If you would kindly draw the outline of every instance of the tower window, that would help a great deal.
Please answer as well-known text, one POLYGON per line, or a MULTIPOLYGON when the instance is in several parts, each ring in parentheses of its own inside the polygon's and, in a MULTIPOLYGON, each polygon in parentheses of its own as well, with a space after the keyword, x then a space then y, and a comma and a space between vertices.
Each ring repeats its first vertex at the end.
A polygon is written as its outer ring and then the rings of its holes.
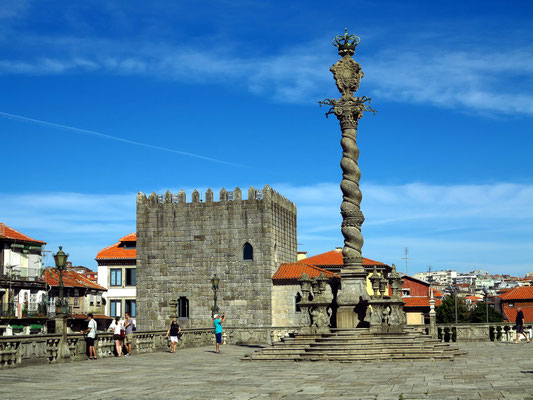
POLYGON ((243 260, 253 260, 253 248, 251 244, 249 243, 245 243, 243 247, 243 260))
POLYGON ((180 297, 178 300, 177 308, 178 314, 178 318, 188 319, 189 317, 189 302, 187 298, 185 297, 180 297))

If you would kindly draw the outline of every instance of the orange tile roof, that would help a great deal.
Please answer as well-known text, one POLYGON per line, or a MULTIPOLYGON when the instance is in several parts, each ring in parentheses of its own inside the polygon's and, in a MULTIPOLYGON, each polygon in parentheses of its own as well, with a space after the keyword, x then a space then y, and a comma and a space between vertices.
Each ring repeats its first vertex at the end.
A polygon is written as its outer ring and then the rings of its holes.
POLYGON ((0 239, 10 239, 18 241, 30 242, 33 243, 46 244, 46 242, 34 239, 8 226, 3 223, 0 223, 0 239))
POLYGON ((465 299, 468 299, 472 301, 479 301, 483 300, 483 298, 478 296, 466 296, 465 299))
POLYGON ((136 241, 136 233, 132 233, 127 235, 122 238, 116 243, 101 250, 97 253, 96 260, 113 259, 136 259, 136 249, 126 248, 122 247, 124 242, 129 242, 136 241))
POLYGON ((276 280, 296 280, 300 278, 304 272, 311 278, 318 277, 322 272, 328 278, 341 278, 338 274, 328 271, 313 265, 304 264, 304 263, 299 262, 297 263, 287 263, 281 264, 279 268, 271 279, 276 280))
POLYGON ((119 242, 127 242, 136 241, 136 231, 125 236, 120 239, 119 238, 119 242))
POLYGON ((433 294, 434 298, 438 298, 437 297, 441 298, 443 297, 443 293, 442 292, 438 290, 433 288, 433 294))
MULTIPOLYGON (((516 322, 517 308, 504 308, 503 311, 506 318, 509 322, 516 322)), ((533 307, 521 307, 522 311, 524 315, 524 322, 529 323, 533 322, 533 307)))
MULTIPOLYGON (((333 250, 328 252, 309 257, 298 261, 300 263, 304 263, 310 265, 333 266, 340 266, 344 265, 343 260, 343 256, 341 251, 333 250)), ((368 266, 385 266, 386 264, 366 258, 363 258, 363 265, 368 266)))
MULTIPOLYGON (((78 287, 85 288, 102 290, 107 291, 105 287, 101 286, 82 275, 71 270, 66 270, 63 274, 63 285, 66 287, 78 287)), ((59 286, 59 274, 56 268, 45 268, 43 271, 43 279, 48 285, 53 286, 59 286)))
MULTIPOLYGON (((430 303, 429 302, 430 298, 425 296, 423 297, 405 297, 401 299, 404 303, 404 307, 430 307, 430 303)), ((435 306, 438 306, 442 304, 441 300, 437 299, 435 299, 435 306)))
POLYGON ((510 291, 508 291, 500 296, 502 300, 518 300, 529 299, 533 300, 533 287, 531 286, 523 286, 521 287, 516 287, 510 291))

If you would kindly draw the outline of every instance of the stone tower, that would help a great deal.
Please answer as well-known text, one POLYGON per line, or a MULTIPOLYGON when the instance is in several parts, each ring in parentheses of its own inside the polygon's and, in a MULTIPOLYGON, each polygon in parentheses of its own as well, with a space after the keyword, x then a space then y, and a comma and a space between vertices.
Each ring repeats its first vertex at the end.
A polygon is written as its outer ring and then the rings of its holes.
POLYGON ((185 191, 173 195, 169 191, 164 195, 151 194, 148 198, 140 192, 137 196, 137 321, 140 329, 163 329, 169 323, 169 316, 176 313, 176 301, 181 312, 180 325, 188 327, 212 327, 211 312, 213 301, 212 279, 215 274, 220 279, 217 306, 228 315, 227 325, 235 327, 270 327, 272 319, 272 276, 281 262, 297 262, 296 206, 266 185, 263 190, 248 189, 248 200, 243 199, 239 187, 232 191, 221 190, 219 200, 214 202, 212 189, 207 190, 203 202, 197 190, 192 193, 192 201, 187 203, 185 191))

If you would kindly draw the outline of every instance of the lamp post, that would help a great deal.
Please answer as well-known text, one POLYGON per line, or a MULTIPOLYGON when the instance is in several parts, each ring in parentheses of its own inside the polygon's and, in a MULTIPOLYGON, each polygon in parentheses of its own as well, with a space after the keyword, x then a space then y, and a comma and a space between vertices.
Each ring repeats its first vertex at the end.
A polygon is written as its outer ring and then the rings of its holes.
POLYGON ((486 311, 486 322, 489 323, 488 305, 488 292, 486 288, 487 287, 483 287, 484 297, 485 297, 486 311))
POLYGON ((449 289, 451 294, 453 294, 454 298, 455 314, 455 322, 457 325, 458 321, 458 317, 457 300, 457 296, 456 291, 455 291, 453 286, 451 285, 449 285, 449 289))
POLYGON ((219 309, 217 305, 217 293, 219 286, 220 279, 218 278, 216 274, 215 274, 211 280, 213 292, 214 292, 214 304, 212 308, 212 316, 215 316, 213 315, 218 314, 219 309))
POLYGON ((62 246, 59 246, 59 251, 53 255, 55 263, 59 276, 59 300, 58 298, 59 305, 56 301, 56 330, 59 322, 62 329, 62 338, 59 347, 58 357, 64 361, 70 361, 70 350, 68 345, 67 332, 68 302, 64 295, 63 274, 66 270, 68 255, 62 250, 62 246))

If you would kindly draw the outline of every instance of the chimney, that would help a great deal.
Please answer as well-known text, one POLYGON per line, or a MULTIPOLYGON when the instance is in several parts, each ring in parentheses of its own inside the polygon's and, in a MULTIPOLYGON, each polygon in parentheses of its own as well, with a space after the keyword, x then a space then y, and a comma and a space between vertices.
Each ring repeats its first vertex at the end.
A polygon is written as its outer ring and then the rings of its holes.
POLYGON ((303 259, 307 258, 307 251, 298 251, 297 254, 297 261, 303 260, 303 259))
POLYGON ((342 252, 342 247, 337 247, 336 246, 335 251, 340 252, 342 252))

